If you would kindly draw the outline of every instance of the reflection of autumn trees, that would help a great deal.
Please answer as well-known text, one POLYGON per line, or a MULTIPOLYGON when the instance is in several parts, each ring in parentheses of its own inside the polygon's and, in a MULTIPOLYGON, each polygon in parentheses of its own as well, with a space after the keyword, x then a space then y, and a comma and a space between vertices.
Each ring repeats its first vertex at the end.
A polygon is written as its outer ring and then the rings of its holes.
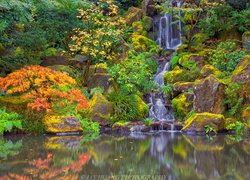
POLYGON ((10 173, 3 177, 0 177, 1 180, 17 179, 20 180, 39 179, 49 179, 53 178, 58 179, 70 179, 70 180, 74 179, 78 179, 79 173, 82 169, 85 164, 89 161, 91 157, 90 153, 86 153, 78 154, 76 162, 74 159, 73 161, 65 163, 65 158, 60 161, 63 164, 67 164, 63 166, 58 165, 54 162, 53 155, 52 153, 48 153, 46 158, 44 159, 38 158, 28 163, 31 167, 24 169, 26 176, 24 175, 20 175, 12 173, 10 173))

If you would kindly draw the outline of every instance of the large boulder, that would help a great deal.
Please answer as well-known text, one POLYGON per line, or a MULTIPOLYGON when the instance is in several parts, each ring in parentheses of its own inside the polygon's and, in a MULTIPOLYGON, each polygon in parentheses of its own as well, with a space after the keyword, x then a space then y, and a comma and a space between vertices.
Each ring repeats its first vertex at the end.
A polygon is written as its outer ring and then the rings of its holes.
POLYGON ((106 123, 110 117, 113 111, 112 104, 112 103, 107 100, 101 93, 97 92, 93 94, 93 96, 89 102, 90 106, 90 109, 87 116, 94 121, 95 121, 101 124, 106 123))
POLYGON ((194 109, 196 113, 207 112, 218 114, 223 114, 224 110, 225 110, 223 101, 224 93, 224 85, 216 78, 212 75, 210 75, 210 76, 204 79, 196 81, 194 87, 194 109))
POLYGON ((125 20, 127 25, 131 26, 134 22, 139 21, 142 19, 143 13, 142 9, 141 9, 134 7, 130 7, 127 12, 126 17, 125 15, 125 20))
POLYGON ((80 124, 80 120, 76 117, 72 116, 54 116, 46 115, 43 120, 43 124, 46 132, 49 133, 67 133, 78 132, 82 132, 83 130, 80 124))
POLYGON ((250 50, 250 31, 246 31, 242 36, 242 42, 243 46, 245 49, 250 50))
POLYGON ((215 114, 204 112, 206 113, 199 113, 195 114, 186 120, 183 128, 182 131, 187 132, 196 132, 200 133, 205 132, 205 128, 207 127, 211 127, 212 128, 217 132, 223 130, 224 130, 225 119, 223 115, 219 114, 215 114))

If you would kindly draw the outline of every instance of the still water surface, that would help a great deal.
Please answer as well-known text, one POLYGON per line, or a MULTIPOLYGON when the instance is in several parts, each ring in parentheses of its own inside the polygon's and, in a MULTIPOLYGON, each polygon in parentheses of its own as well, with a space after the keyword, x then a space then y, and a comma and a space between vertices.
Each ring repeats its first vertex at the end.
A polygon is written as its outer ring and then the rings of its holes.
POLYGON ((121 136, 103 135, 97 139, 91 140, 85 136, 63 136, 59 137, 51 136, 4 138, 0 138, 0 179, 102 179, 140 179, 250 179, 250 138, 246 137, 238 142, 232 140, 232 137, 221 135, 211 138, 203 136, 188 136, 179 134, 167 133, 159 133, 152 135, 147 135, 137 134, 125 137, 121 136))

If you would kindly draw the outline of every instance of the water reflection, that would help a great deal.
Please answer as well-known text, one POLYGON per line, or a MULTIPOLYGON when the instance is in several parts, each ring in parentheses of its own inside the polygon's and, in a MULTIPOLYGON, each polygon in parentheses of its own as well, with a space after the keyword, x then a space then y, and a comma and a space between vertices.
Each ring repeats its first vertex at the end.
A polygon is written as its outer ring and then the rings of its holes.
POLYGON ((0 139, 0 179, 79 179, 91 175, 106 175, 109 177, 119 175, 163 175, 164 179, 248 179, 250 176, 250 138, 246 137, 238 142, 232 141, 232 138, 225 136, 217 136, 212 139, 202 136, 187 136, 179 134, 163 133, 159 133, 154 135, 134 135, 127 137, 116 137, 109 135, 102 135, 98 140, 86 141, 85 137, 75 136, 52 137, 46 136, 4 139, 0 139))

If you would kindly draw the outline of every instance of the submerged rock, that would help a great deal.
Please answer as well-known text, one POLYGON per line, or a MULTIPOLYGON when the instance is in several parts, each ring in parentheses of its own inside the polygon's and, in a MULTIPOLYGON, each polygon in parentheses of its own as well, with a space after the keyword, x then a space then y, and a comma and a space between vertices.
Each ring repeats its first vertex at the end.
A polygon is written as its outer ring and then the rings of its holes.
POLYGON ((101 93, 97 92, 93 94, 93 96, 89 102, 90 106, 90 109, 87 116, 94 121, 99 122, 101 124, 106 123, 108 119, 112 113, 113 109, 112 107, 112 103, 107 100, 101 93))
POLYGON ((73 116, 52 116, 48 115, 44 117, 43 122, 44 127, 46 132, 49 133, 59 133, 76 132, 82 132, 83 130, 80 124, 80 122, 78 118, 73 116))
POLYGON ((210 76, 204 79, 196 81, 194 87, 194 108, 195 112, 199 113, 204 112, 208 112, 217 114, 221 114, 225 111, 223 99, 224 95, 224 85, 216 78, 212 75, 210 75, 210 76))
POLYGON ((205 127, 208 126, 212 128, 217 132, 223 130, 224 128, 225 119, 223 115, 219 114, 215 114, 204 112, 206 113, 199 113, 195 114, 186 120, 183 128, 182 131, 187 132, 205 132, 205 127))

